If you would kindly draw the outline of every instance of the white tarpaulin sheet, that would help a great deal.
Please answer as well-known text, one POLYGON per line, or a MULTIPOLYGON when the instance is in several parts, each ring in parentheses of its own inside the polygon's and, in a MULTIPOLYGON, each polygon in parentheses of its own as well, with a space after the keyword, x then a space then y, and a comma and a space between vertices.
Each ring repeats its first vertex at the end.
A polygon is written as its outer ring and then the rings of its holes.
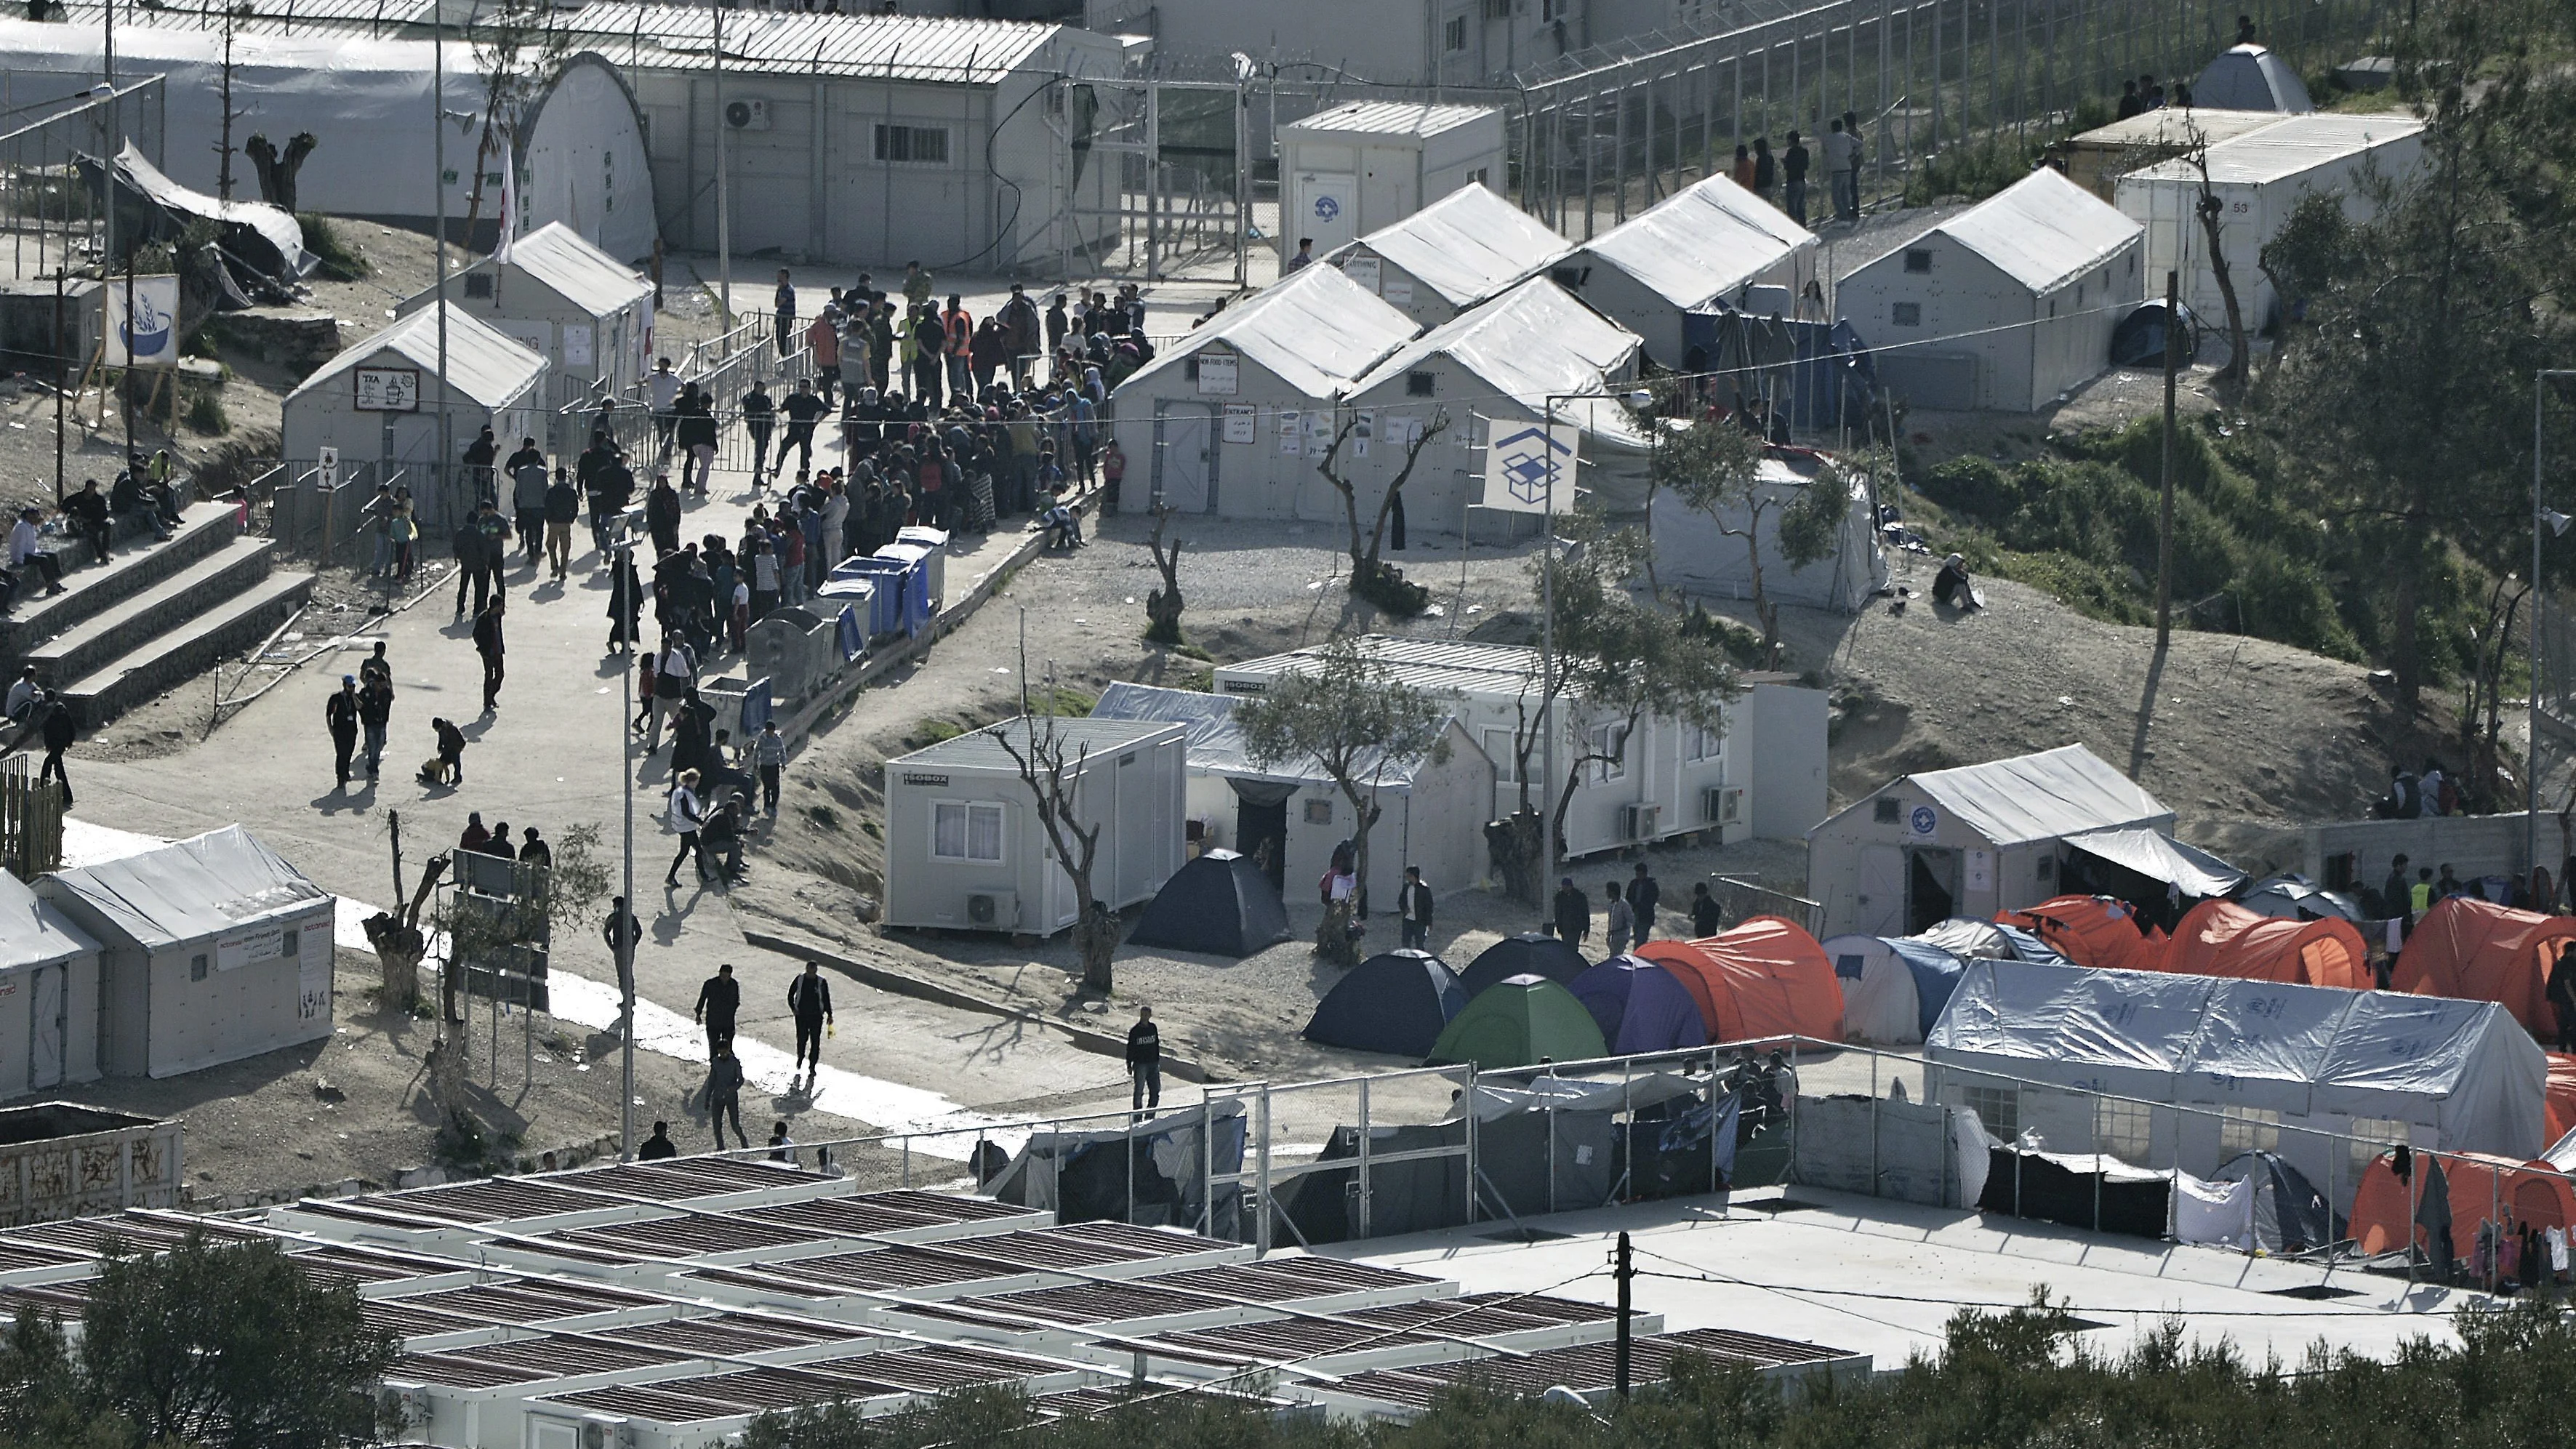
POLYGON ((1693 507, 1672 490, 1658 490, 1650 503, 1649 530, 1661 576, 1691 594, 1730 599, 1750 598, 1753 578, 1752 547, 1761 549, 1763 593, 1770 600, 1857 614, 1890 576, 1874 519, 1866 480, 1855 475, 1845 485, 1852 494, 1832 546, 1819 561, 1794 567, 1782 555, 1778 529, 1787 503, 1808 487, 1833 487, 1835 476, 1813 458, 1766 457, 1761 464, 1761 491, 1767 506, 1756 520, 1742 507, 1714 514, 1693 507), (1750 525, 1758 532, 1753 540, 1725 531, 1750 525))
POLYGON ((150 950, 220 933, 297 908, 316 907, 328 913, 334 899, 240 826, 229 826, 136 855, 57 873, 52 879, 150 950))
POLYGON ((2543 1144, 2546 1059, 2527 1033, 2497 1004, 2285 984, 1974 960, 1926 1041, 1926 1060, 1938 1065, 2151 1100, 2258 1110, 2340 1131, 2350 1118, 2396 1119, 2434 1129, 2442 1150, 2495 1152, 2527 1159, 2543 1144))
POLYGON ((2174 840, 2154 829, 2125 828, 2090 831, 2065 837, 2065 843, 2150 878, 2171 884, 2186 896, 2206 898, 2227 895, 2248 880, 2247 874, 2213 855, 2174 840))
POLYGON ((2160 802, 2079 743, 2037 753, 1909 776, 1910 781, 1991 844, 2005 846, 2128 826, 2170 827, 2174 814, 2160 802))
POLYGON ((2223 1247, 2242 1252, 2251 1242, 2254 1186, 2250 1181, 2214 1182, 2185 1173, 2175 1173, 2175 1240, 2185 1244, 2223 1247))
POLYGON ((0 970, 44 965, 98 952, 99 945, 50 904, 39 899, 30 888, 5 871, 0 871, 0 970))

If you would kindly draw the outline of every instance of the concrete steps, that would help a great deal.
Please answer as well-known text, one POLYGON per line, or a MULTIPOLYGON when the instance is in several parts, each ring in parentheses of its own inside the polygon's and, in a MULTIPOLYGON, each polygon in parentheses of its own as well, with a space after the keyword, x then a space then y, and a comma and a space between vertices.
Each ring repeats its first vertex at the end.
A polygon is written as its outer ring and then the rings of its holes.
POLYGON ((21 658, 87 620, 140 593, 146 592, 232 543, 237 535, 236 508, 228 504, 208 502, 187 507, 170 543, 162 544, 142 530, 127 534, 105 568, 91 566, 88 545, 68 539, 58 545, 66 566, 63 595, 44 597, 40 589, 0 619, 0 657, 21 658))
POLYGON ((248 587, 159 632, 69 684, 63 691, 78 724, 87 730, 151 698, 212 665, 223 656, 252 648, 294 613, 308 597, 315 578, 309 573, 266 574, 248 587))
POLYGON ((263 538, 234 537, 181 570, 67 628, 23 656, 47 686, 59 686, 87 678, 108 661, 139 648, 214 604, 244 592, 269 574, 275 543, 263 538))

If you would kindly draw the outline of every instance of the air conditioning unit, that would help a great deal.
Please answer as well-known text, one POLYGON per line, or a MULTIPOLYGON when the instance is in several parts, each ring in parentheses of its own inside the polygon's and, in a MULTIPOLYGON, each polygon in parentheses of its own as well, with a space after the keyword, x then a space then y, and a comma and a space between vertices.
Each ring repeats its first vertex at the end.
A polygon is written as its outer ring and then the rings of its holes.
POLYGON ((1016 894, 1007 892, 984 892, 969 894, 966 904, 968 922, 973 926, 986 929, 1007 930, 1017 926, 1018 908, 1016 894))
POLYGON ((1631 841, 1644 841, 1654 838, 1659 828, 1661 805, 1630 804, 1621 807, 1622 834, 1624 839, 1631 841))
POLYGON ((733 100, 727 103, 724 114, 726 125, 738 130, 767 131, 771 126, 769 104, 765 99, 750 98, 733 100))
POLYGON ((1708 823, 1722 826, 1737 824, 1742 818, 1744 787, 1712 786, 1703 788, 1703 819, 1708 823))

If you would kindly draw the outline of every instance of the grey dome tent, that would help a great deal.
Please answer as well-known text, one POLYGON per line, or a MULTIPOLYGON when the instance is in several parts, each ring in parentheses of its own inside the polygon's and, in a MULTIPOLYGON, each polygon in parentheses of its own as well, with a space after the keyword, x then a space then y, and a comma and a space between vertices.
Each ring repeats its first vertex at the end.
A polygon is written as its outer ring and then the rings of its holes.
POLYGON ((2251 1242, 2245 1246, 2276 1253, 2304 1251, 2327 1246, 2343 1237, 2340 1222, 2325 1198, 2298 1169, 2272 1152, 2248 1150, 2219 1167, 2211 1180, 2219 1182, 2247 1182, 2252 1186, 2251 1242))
POLYGON ((2244 44, 2233 47, 2215 58, 2191 86, 2191 101, 2196 107, 2231 110, 2303 113, 2316 110, 2311 97, 2295 70, 2277 54, 2259 44, 2244 44))
POLYGON ((1505 938, 1481 953, 1461 975, 1461 983, 1471 999, 1490 987, 1514 976, 1533 974, 1567 985, 1588 970, 1591 965, 1573 945, 1543 933, 1525 933, 1505 938))
POLYGON ((1129 945, 1231 957, 1242 959, 1288 938, 1291 933, 1278 891, 1254 862, 1230 850, 1209 850, 1174 874, 1148 905, 1128 939, 1129 945))
POLYGON ((2297 920, 2340 919, 2359 925, 2367 918, 2358 900, 2351 893, 2322 890, 2303 876, 2284 873, 2252 884, 2237 899, 2237 903, 2260 915, 2297 920))
POLYGON ((1419 1058, 1430 1051, 1447 1025, 1467 1005, 1468 995, 1455 972, 1430 953, 1408 949, 1380 953, 1359 964, 1324 996, 1303 1032, 1304 1038, 1324 1045, 1419 1058))

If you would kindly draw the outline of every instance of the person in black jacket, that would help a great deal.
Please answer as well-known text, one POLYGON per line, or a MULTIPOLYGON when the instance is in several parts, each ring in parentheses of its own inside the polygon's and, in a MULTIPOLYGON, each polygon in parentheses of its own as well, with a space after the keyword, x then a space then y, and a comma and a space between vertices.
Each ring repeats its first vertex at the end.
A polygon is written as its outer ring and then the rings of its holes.
POLYGON ((754 448, 753 481, 755 492, 760 490, 767 472, 768 453, 775 426, 777 407, 764 382, 756 377, 736 404, 754 448))
POLYGON ((1635 864, 1627 895, 1633 915, 1633 940, 1641 944, 1649 938, 1656 920, 1656 911, 1660 898, 1660 885, 1649 873, 1647 863, 1640 861, 1635 864))
POLYGON ((711 1054, 710 1070, 705 1087, 705 1099, 719 1152, 725 1148, 724 1131, 726 1119, 730 1115, 738 1147, 746 1148, 750 1145, 741 1123, 739 1101, 744 1075, 739 1059, 732 1054, 729 1041, 714 1048, 711 1054))
POLYGON ((1587 894, 1576 886, 1571 876, 1562 877, 1560 886, 1553 898, 1553 924, 1558 938, 1579 948, 1588 935, 1590 919, 1590 903, 1587 894))
POLYGON ((72 522, 73 531, 92 545, 98 564, 109 563, 113 531, 111 512, 107 497, 101 494, 96 479, 85 479, 80 489, 61 503, 61 510, 72 522))
POLYGON ((672 486, 666 472, 658 472, 647 496, 646 521, 658 557, 678 553, 681 547, 679 536, 682 519, 682 506, 679 494, 672 486))
POLYGON ((506 595, 496 594, 478 615, 473 628, 473 639, 483 666, 482 711, 487 716, 497 712, 497 696, 503 682, 505 650, 503 623, 506 595))
POLYGON ((787 1003, 794 1019, 796 1032, 796 1067, 801 1070, 809 1066, 819 1070, 820 1052, 827 1024, 832 1021, 832 1007, 828 981, 820 975, 817 963, 808 961, 802 974, 792 978, 787 991, 787 1003))
POLYGON ((1152 1020, 1152 1009, 1148 1006, 1139 1008, 1137 1021, 1128 1034, 1125 1059, 1132 1083, 1131 1110, 1151 1111, 1159 1107, 1161 1047, 1158 1028, 1152 1020))
POLYGON ((572 551, 572 530, 579 518, 583 494, 575 485, 568 471, 558 466, 546 493, 543 511, 545 555, 551 566, 553 579, 560 582, 566 579, 572 551))
POLYGON ((73 791, 64 768, 64 754, 74 742, 76 735, 75 721, 68 703, 57 690, 49 696, 49 704, 41 729, 41 740, 46 751, 38 782, 50 778, 59 782, 62 790, 62 805, 66 811, 73 805, 73 791))
POLYGON ((1433 917, 1434 901, 1432 893, 1423 881, 1418 867, 1407 865, 1397 899, 1402 949, 1427 950, 1429 933, 1433 917))
POLYGON ((348 786, 352 760, 359 734, 359 701, 355 675, 343 675, 342 688, 326 701, 326 724, 334 745, 336 787, 344 792, 348 786))
POLYGON ((670 1159, 678 1155, 676 1146, 669 1137, 669 1124, 663 1120, 655 1120, 650 1138, 638 1147, 636 1155, 638 1160, 647 1161, 670 1159))
POLYGON ((1703 939, 1718 934, 1723 924, 1722 908, 1711 892, 1706 882, 1694 883, 1690 911, 1694 939, 1703 939))
POLYGON ((711 1059, 733 1039, 740 998, 740 985, 734 978, 730 963, 718 966, 717 975, 704 982, 693 1012, 693 1018, 702 1023, 708 1036, 711 1059))

